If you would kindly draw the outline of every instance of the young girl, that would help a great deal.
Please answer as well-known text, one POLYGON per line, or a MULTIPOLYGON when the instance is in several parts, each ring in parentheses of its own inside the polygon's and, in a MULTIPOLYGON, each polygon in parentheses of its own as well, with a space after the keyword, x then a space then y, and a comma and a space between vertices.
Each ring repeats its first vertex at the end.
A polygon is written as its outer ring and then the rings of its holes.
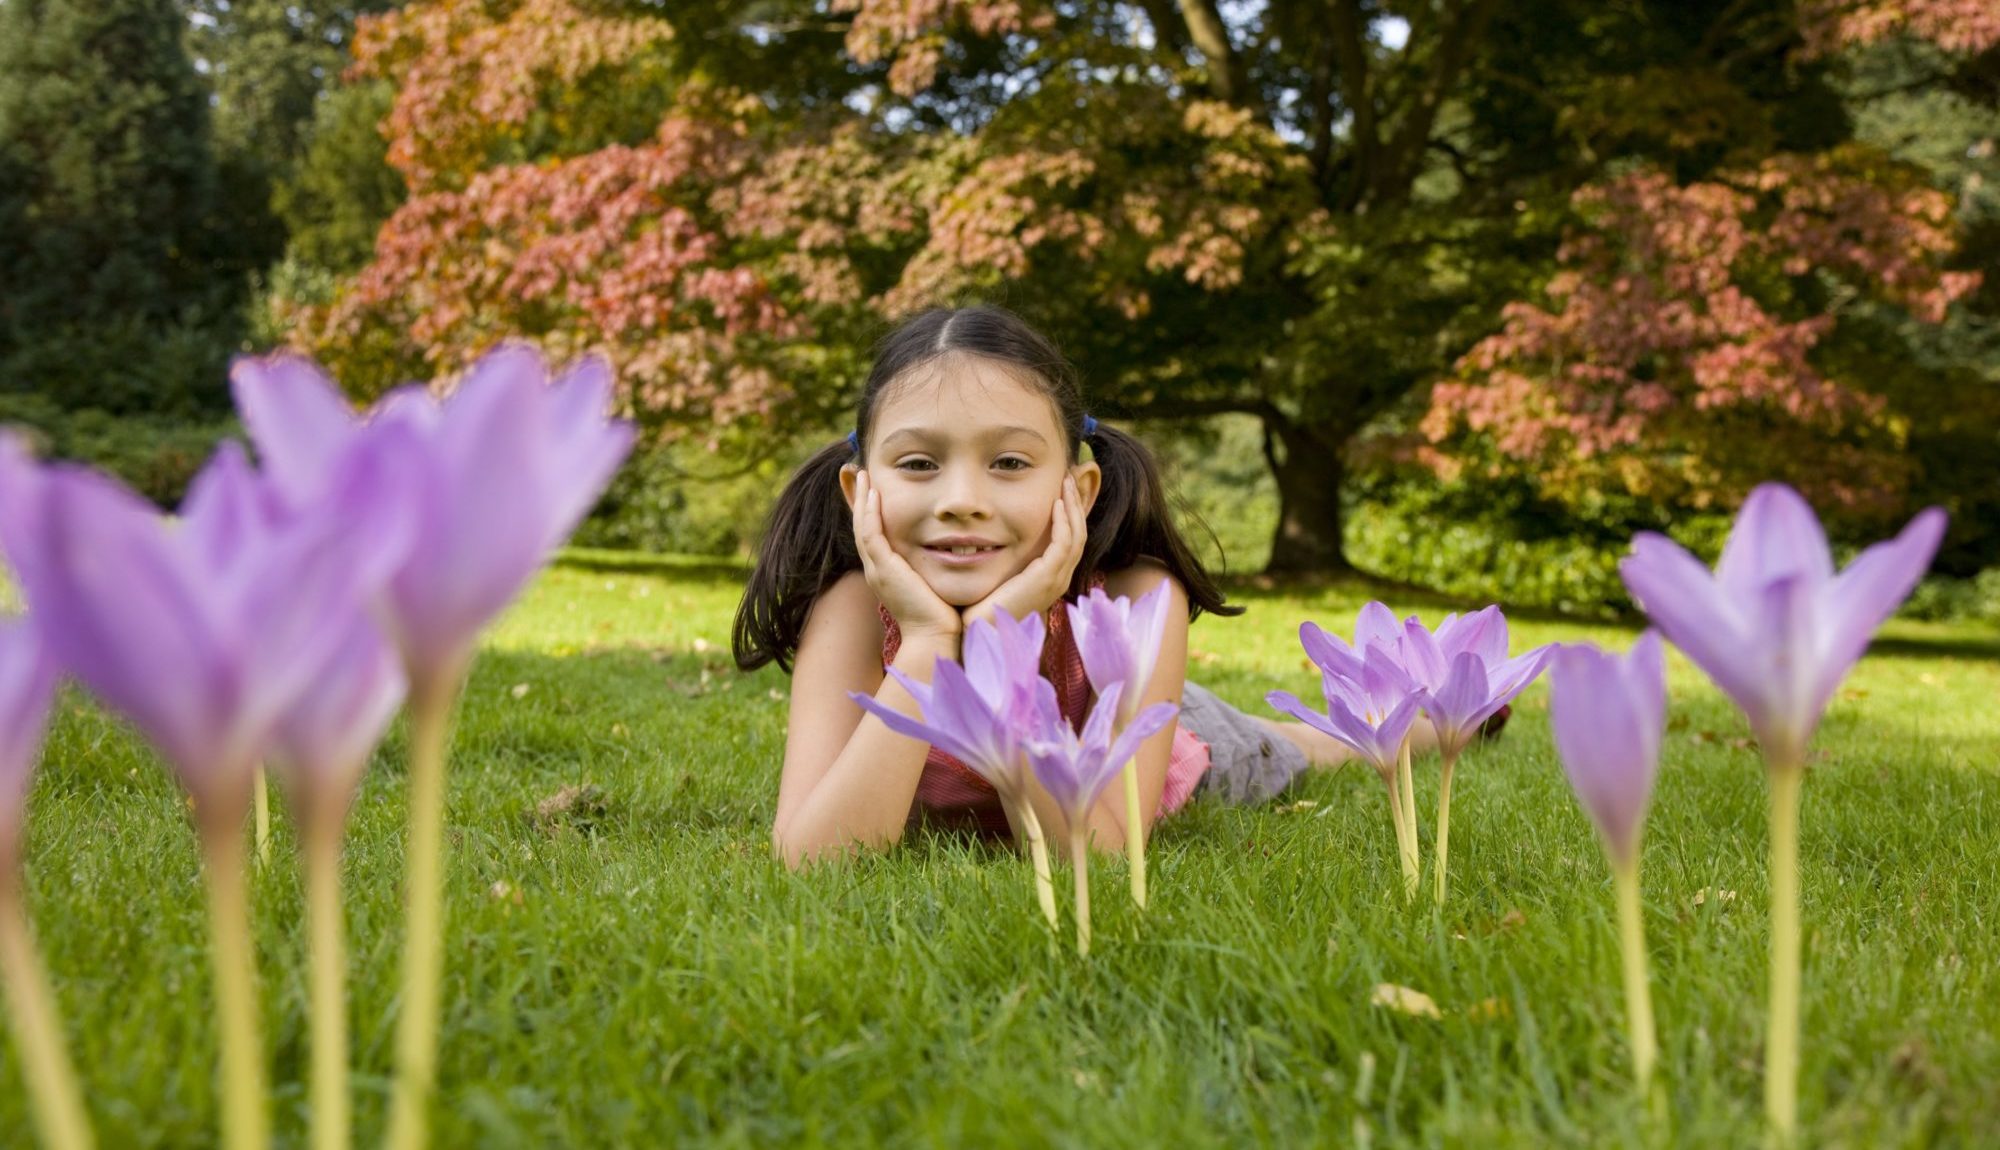
MULTIPOLYGON (((1179 722, 1146 741, 1136 758, 1146 825, 1182 806, 1201 783, 1240 803, 1268 799, 1310 763, 1339 763, 1347 750, 1312 728, 1247 716, 1185 679, 1188 623, 1202 612, 1236 615, 1169 518, 1157 465, 1141 442, 1086 415, 1075 373, 1053 346, 1013 314, 995 307, 929 310, 910 319, 880 343, 851 435, 811 457, 779 496, 733 628, 735 661, 747 671, 776 660, 794 679, 773 840, 787 864, 895 843, 915 818, 929 817, 1001 834, 1012 833, 995 791, 971 770, 943 753, 893 731, 849 698, 857 690, 915 717, 917 704, 884 667, 928 683, 936 658, 958 658, 965 626, 1002 608, 1017 618, 1041 612, 1049 625, 1043 665, 1071 722, 1080 726, 1092 700, 1062 602, 1098 585, 1110 596, 1140 597, 1165 582, 1172 602, 1161 650, 1141 703, 1179 702, 1179 722)), ((1120 850, 1125 840, 1123 791, 1114 785, 1089 813, 1091 841, 1103 850, 1120 850)), ((1031 778, 1030 799, 1051 842, 1068 837, 1062 811, 1031 778)))

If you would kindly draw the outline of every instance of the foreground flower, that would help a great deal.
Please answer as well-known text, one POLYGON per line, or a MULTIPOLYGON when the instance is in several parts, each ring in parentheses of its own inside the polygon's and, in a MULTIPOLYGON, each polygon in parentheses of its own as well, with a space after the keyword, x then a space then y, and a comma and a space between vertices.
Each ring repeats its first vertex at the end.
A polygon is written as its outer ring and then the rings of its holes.
POLYGON ((1405 622, 1402 645, 1403 667, 1428 695, 1425 711, 1437 735, 1442 762, 1436 845, 1436 900, 1443 904, 1447 888, 1450 800, 1454 768, 1460 755, 1479 733, 1485 721, 1515 697, 1539 675, 1554 646, 1537 647, 1517 657, 1508 658, 1508 624, 1497 605, 1466 616, 1448 615, 1433 635, 1414 618, 1405 622))
POLYGON ((1045 837, 1027 794, 1025 735, 1032 729, 1040 686, 1039 663, 1047 632, 1039 614, 1017 620, 1002 608, 992 618, 969 623, 962 642, 964 665, 940 657, 935 664, 932 683, 925 684, 892 667, 887 671, 917 702, 922 718, 912 718, 861 692, 849 692, 855 702, 895 732, 928 743, 960 761, 991 784, 1029 848, 1041 910, 1052 928, 1058 921, 1045 837))
POLYGON ((1713 576, 1696 558, 1663 536, 1643 532, 1619 567, 1627 588, 1659 629, 1743 709, 1762 748, 1771 782, 1772 971, 1766 1078, 1766 1115, 1778 1137, 1789 1140, 1796 1127, 1800 953, 1797 822, 1807 745, 1836 689, 1864 652, 1876 629, 1908 595, 1928 567, 1946 528, 1945 513, 1934 507, 1919 513, 1895 539, 1873 545, 1836 575, 1824 532, 1807 502, 1790 487, 1769 483, 1754 490, 1738 515, 1713 576))
POLYGON ((633 444, 632 425, 608 419, 612 381, 608 365, 592 357, 551 383, 541 356, 524 346, 504 346, 483 357, 442 403, 420 387, 403 388, 382 400, 364 425, 317 366, 299 357, 239 361, 232 374, 236 402, 260 452, 290 499, 311 499, 334 469, 360 446, 388 432, 413 435, 421 472, 406 491, 419 520, 415 544, 384 592, 381 609, 409 676, 412 746, 405 982, 398 1025, 398 1072, 388 1142, 411 1149, 425 1142, 425 1111, 434 1077, 438 996, 444 931, 441 882, 445 755, 453 706, 484 627, 517 596, 596 500, 633 444))
POLYGON ((1023 743, 1037 780, 1064 811, 1068 827, 1075 887, 1078 954, 1089 954, 1090 914, 1087 874, 1089 811, 1107 785, 1132 758, 1143 741, 1172 722, 1179 708, 1171 703, 1158 703, 1137 713, 1114 736, 1113 727, 1126 684, 1113 682, 1097 699, 1079 736, 1060 712, 1052 685, 1038 678, 1031 735, 1023 743))
POLYGON ((282 715, 275 734, 273 756, 301 833, 310 936, 312 1027, 311 1095, 315 1146, 335 1150, 350 1145, 343 976, 345 968, 339 868, 345 820, 369 757, 406 694, 400 661, 369 618, 357 608, 344 624, 345 639, 312 690, 303 695, 282 715))
POLYGON ((1309 622, 1300 629, 1307 651, 1321 667, 1326 713, 1314 712, 1288 691, 1272 691, 1265 697, 1271 706, 1304 722, 1349 746, 1381 776, 1388 789, 1407 895, 1414 897, 1420 877, 1413 809, 1407 805, 1407 740, 1412 725, 1429 699, 1404 670, 1392 648, 1383 641, 1367 642, 1358 658, 1343 643, 1336 648, 1317 642, 1323 638, 1339 643, 1309 622), (1358 676, 1350 677, 1346 672, 1358 663, 1358 676), (1334 653, 1328 662, 1320 661, 1329 649, 1334 653))
MULTIPOLYGON (((1125 684, 1122 708, 1116 719, 1120 730, 1131 722, 1156 665, 1171 599, 1165 581, 1135 602, 1124 596, 1113 599, 1097 588, 1066 607, 1089 683, 1100 698, 1115 684, 1125 684)), ((1146 872, 1146 829, 1141 817, 1141 800, 1135 758, 1123 772, 1126 819, 1126 850, 1134 904, 1144 909, 1147 899, 1146 872)))
POLYGON ((0 621, 0 983, 4 983, 21 1068, 29 1088, 32 1109, 44 1143, 60 1150, 92 1146, 92 1136, 71 1062, 64 1045, 55 1003, 31 935, 21 881, 20 848, 24 811, 35 759, 45 730, 55 686, 55 671, 33 626, 19 618, 0 621))
POLYGON ((1648 1091, 1656 1049, 1642 925, 1638 868, 1641 834, 1656 775, 1664 729, 1666 700, 1663 651, 1657 633, 1648 631, 1623 659, 1587 645, 1563 648, 1551 660, 1551 722, 1562 763, 1572 787, 1603 838, 1616 885, 1628 1020, 1636 1080, 1642 1096, 1648 1091))
POLYGON ((388 440, 353 454, 330 476, 326 493, 309 508, 288 512, 234 444, 225 444, 194 481, 177 523, 169 523, 141 498, 101 475, 72 466, 35 466, 11 439, 0 443, 0 546, 13 561, 38 628, 59 667, 136 725, 168 760, 191 795, 206 861, 222 1043, 225 1143, 235 1148, 264 1145, 267 1127, 244 884, 242 831, 256 770, 279 716, 316 680, 342 641, 342 625, 393 571, 409 542, 410 519, 399 512, 401 446, 388 440))

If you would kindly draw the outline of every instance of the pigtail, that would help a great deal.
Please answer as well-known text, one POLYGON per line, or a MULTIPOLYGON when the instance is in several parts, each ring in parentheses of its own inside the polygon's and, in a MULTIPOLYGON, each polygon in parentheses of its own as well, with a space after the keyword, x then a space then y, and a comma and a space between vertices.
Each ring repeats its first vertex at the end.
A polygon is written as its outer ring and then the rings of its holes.
POLYGON ((841 467, 855 460, 855 448, 845 439, 816 453, 795 472, 774 505, 760 540, 758 558, 735 617, 732 635, 733 654, 738 667, 748 672, 774 661, 789 675, 811 607, 822 593, 843 575, 862 566, 854 540, 851 515, 838 480, 841 467))
POLYGON ((1226 604, 1221 591, 1172 521, 1159 466, 1143 442, 1108 425, 1094 424, 1086 437, 1103 477, 1098 496, 1088 516, 1088 537, 1070 591, 1071 599, 1085 592, 1095 572, 1122 570, 1144 556, 1163 564, 1182 586, 1189 600, 1191 621, 1205 611, 1221 616, 1241 615, 1245 608, 1226 604))

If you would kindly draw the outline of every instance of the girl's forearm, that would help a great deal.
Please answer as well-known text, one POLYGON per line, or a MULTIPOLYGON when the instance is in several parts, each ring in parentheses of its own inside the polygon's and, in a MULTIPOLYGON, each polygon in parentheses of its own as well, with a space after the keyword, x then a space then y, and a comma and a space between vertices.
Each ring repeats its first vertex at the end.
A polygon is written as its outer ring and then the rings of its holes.
MULTIPOLYGON (((774 845, 788 866, 796 868, 815 859, 845 854, 854 848, 883 849, 899 841, 906 827, 929 746, 893 731, 872 715, 864 715, 843 749, 800 806, 773 830, 774 845)), ((916 680, 929 682, 937 657, 956 657, 957 649, 942 639, 904 643, 892 665, 916 680)), ((920 714, 916 700, 893 678, 886 675, 874 698, 912 717, 920 714)))

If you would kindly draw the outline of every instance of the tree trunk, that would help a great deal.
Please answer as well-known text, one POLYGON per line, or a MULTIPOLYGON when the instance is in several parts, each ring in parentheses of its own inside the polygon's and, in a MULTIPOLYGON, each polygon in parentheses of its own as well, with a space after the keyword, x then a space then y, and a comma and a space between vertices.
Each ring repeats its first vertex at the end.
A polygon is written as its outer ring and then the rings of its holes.
POLYGON ((1269 413, 1264 416, 1265 454, 1278 488, 1279 514, 1266 574, 1342 575, 1353 571, 1344 554, 1341 495, 1344 478, 1345 437, 1324 428, 1312 428, 1269 413))

